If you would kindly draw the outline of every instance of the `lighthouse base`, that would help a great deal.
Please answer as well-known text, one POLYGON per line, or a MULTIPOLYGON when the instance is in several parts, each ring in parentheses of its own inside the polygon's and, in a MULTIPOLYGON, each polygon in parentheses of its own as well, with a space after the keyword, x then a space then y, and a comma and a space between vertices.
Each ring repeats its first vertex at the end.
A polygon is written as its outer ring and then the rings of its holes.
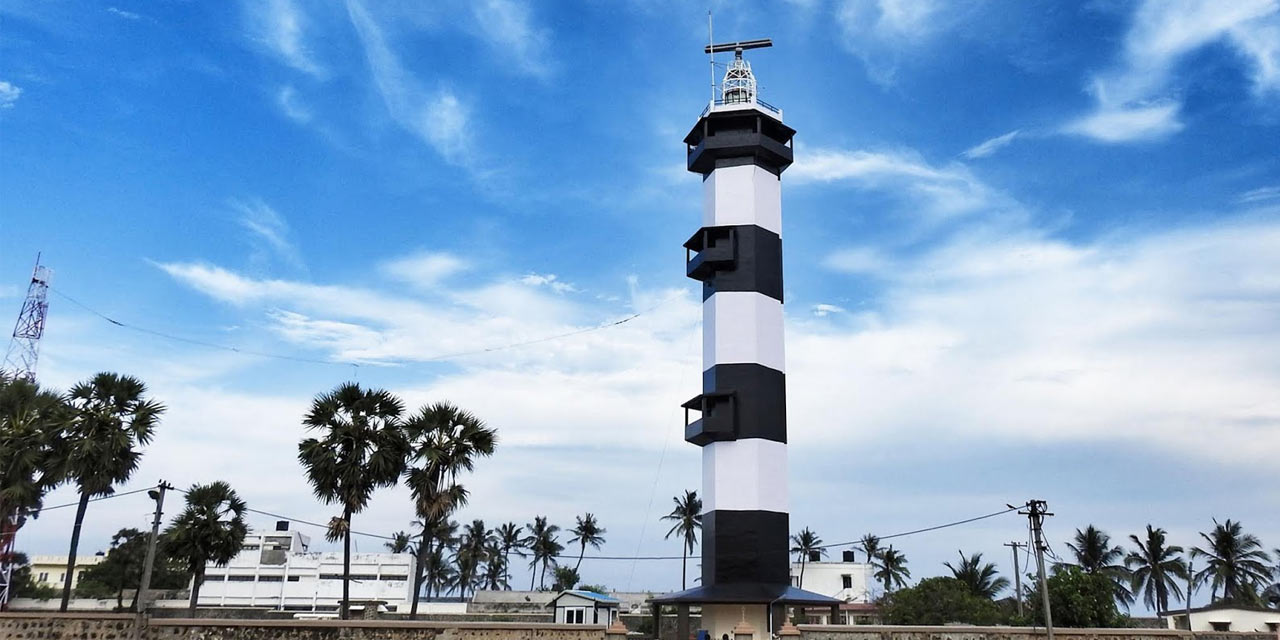
POLYGON ((689 640, 697 629, 689 629, 688 618, 690 605, 700 607, 702 612, 701 627, 709 632, 711 640, 722 640, 727 632, 730 640, 735 640, 731 629, 745 618, 759 633, 753 640, 761 640, 778 631, 784 623, 788 607, 809 608, 829 607, 834 613, 837 620, 840 600, 784 584, 762 583, 730 583, 704 586, 656 597, 651 600, 656 620, 662 606, 674 606, 677 617, 677 640, 689 640))

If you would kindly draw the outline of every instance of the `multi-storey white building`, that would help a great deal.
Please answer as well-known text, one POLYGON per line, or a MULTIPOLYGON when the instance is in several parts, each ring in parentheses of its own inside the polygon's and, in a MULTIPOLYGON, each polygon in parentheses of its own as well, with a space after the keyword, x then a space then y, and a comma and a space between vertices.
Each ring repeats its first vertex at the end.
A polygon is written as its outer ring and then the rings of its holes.
MULTIPOLYGON (((242 550, 227 566, 208 565, 199 597, 198 607, 267 607, 289 611, 336 611, 342 598, 343 556, 342 552, 309 552, 310 537, 289 529, 288 522, 280 521, 275 531, 248 536, 242 550)), ((412 594, 412 580, 415 564, 411 553, 352 553, 350 595, 352 604, 373 603, 385 604, 388 610, 406 610, 412 594)))
MULTIPOLYGON (((845 551, 841 561, 811 560, 803 564, 803 589, 834 598, 846 603, 859 603, 864 604, 872 602, 872 591, 874 584, 872 577, 873 569, 870 564, 856 562, 853 551, 845 551)), ((791 566, 792 584, 800 587, 801 563, 793 562, 791 566)))

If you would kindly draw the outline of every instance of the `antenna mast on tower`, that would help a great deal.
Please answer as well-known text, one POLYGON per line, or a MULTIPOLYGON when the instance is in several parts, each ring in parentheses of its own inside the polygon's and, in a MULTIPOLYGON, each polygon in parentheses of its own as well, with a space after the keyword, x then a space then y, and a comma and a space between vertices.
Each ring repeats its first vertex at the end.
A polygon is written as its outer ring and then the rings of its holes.
POLYGON ((51 271, 40 264, 40 255, 38 254, 26 297, 18 317, 6 355, 0 370, 16 378, 35 382, 40 339, 43 335, 48 307, 47 294, 51 271))

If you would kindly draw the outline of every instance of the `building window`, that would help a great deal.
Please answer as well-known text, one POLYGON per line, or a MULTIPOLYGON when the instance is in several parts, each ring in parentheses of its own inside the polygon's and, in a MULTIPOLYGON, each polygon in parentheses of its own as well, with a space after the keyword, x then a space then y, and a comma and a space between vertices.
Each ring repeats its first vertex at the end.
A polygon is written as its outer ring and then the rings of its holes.
POLYGON ((848 589, 852 588, 852 576, 849 574, 844 574, 841 576, 842 580, 842 586, 844 589, 848 589))
POLYGON ((255 551, 259 550, 260 546, 255 544, 251 544, 249 545, 245 545, 242 547, 242 551, 255 551))
POLYGON ((1231 622, 1212 622, 1211 620, 1210 624, 1213 631, 1218 632, 1225 632, 1230 631, 1231 622))
POLYGON ((1264 624, 1266 624, 1269 631, 1274 633, 1280 631, 1280 622, 1268 622, 1264 624))
POLYGON ((233 582, 254 582, 255 577, 251 575, 229 575, 227 578, 228 581, 233 582))
POLYGON ((282 582, 282 576, 274 575, 262 575, 258 577, 258 582, 282 582))
POLYGON ((290 582, 299 582, 300 580, 300 576, 293 575, 287 577, 287 581, 290 582))
POLYGON ((378 579, 385 581, 407 581, 409 576, 405 575, 383 575, 378 579))
POLYGON ((565 624, 583 624, 585 619, 585 612, 584 608, 566 608, 565 613, 565 624))
POLYGON ((40 572, 38 580, 41 582, 47 582, 48 580, 48 573, 46 572, 40 572))

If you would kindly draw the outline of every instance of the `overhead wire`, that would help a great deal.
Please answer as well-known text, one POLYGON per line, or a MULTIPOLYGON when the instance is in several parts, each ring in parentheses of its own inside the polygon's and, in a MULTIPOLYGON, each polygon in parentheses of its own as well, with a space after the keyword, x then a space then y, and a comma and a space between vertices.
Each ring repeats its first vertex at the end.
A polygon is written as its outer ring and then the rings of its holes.
MULTIPOLYGON (((202 347, 258 357, 321 365, 359 368, 361 364, 357 362, 319 359, 249 349, 176 335, 125 322, 112 317, 86 304, 51 286, 50 290, 60 297, 111 324, 118 327, 153 336, 202 347)), ((503 351, 557 340, 620 326, 654 311, 681 295, 682 291, 668 296, 657 303, 620 319, 574 330, 523 341, 518 341, 493 346, 386 363, 372 362, 364 363, 391 366, 409 363, 445 361, 470 356, 503 351)))

